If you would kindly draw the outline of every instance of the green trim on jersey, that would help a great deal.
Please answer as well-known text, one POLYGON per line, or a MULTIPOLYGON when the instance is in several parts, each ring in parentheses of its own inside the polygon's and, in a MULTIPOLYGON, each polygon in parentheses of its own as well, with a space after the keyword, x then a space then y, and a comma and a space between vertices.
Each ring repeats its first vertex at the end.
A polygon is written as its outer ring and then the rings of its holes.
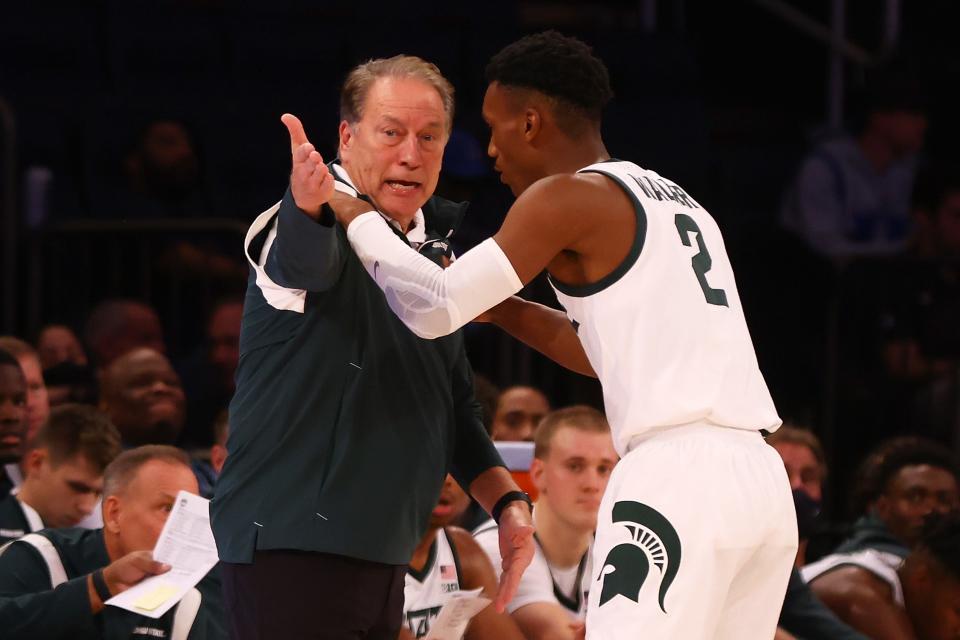
POLYGON ((635 238, 628 255, 624 259, 614 270, 596 282, 583 285, 570 285, 562 282, 547 274, 551 284, 560 292, 571 297, 586 297, 597 294, 615 283, 625 275, 633 266, 641 254, 645 241, 647 226, 647 218, 644 208, 636 195, 619 177, 598 169, 590 169, 580 173, 597 173, 605 176, 619 185, 630 198, 634 205, 637 224, 635 238))
POLYGON ((438 553, 438 546, 436 536, 443 530, 438 530, 430 547, 428 552, 428 556, 423 568, 419 571, 408 565, 407 572, 410 576, 418 582, 422 583, 429 573, 435 564, 438 553))

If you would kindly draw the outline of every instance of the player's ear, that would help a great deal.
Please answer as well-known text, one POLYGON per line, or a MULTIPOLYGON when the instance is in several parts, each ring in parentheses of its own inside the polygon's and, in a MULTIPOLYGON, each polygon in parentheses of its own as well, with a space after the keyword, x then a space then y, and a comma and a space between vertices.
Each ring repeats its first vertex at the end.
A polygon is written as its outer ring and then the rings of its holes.
POLYGON ((32 450, 24 457, 23 466, 28 474, 34 474, 38 472, 42 469, 44 463, 48 458, 48 453, 46 449, 42 448, 37 448, 32 450))
POLYGON ((543 461, 535 457, 531 462, 529 472, 530 478, 539 493, 544 493, 545 490, 543 478, 544 474, 544 465, 543 461))
POLYGON ((542 126, 542 116, 538 108, 530 107, 526 109, 524 116, 524 136, 526 141, 531 141, 538 135, 542 126))
POLYGON ((120 516, 120 498, 114 494, 104 499, 102 505, 102 516, 104 523, 104 528, 114 534, 119 533, 120 529, 119 514, 120 516))

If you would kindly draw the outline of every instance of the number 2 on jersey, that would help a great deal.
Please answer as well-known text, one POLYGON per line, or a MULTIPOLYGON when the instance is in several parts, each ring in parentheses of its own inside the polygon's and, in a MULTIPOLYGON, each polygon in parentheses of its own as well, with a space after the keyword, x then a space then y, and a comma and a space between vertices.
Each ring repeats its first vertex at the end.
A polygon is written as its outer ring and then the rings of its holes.
POLYGON ((695 234, 697 244, 700 251, 692 258, 691 263, 705 297, 707 303, 719 306, 728 306, 726 292, 722 289, 713 289, 706 280, 706 273, 712 269, 712 259, 704 243, 703 235, 694 219, 685 214, 675 214, 675 224, 682 242, 685 246, 690 247, 691 243, 690 235, 695 234))

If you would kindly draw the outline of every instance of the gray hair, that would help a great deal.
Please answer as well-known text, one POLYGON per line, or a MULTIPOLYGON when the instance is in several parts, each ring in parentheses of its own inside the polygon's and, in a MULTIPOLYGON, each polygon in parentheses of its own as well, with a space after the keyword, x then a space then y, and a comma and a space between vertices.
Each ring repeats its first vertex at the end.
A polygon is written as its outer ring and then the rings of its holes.
POLYGON ((415 79, 420 80, 433 87, 441 97, 446 115, 446 129, 448 133, 452 128, 454 112, 454 87, 441 73, 437 66, 418 57, 406 55, 398 55, 390 58, 373 59, 358 65, 348 75, 341 90, 340 105, 341 119, 354 124, 362 118, 366 97, 373 84, 377 79, 386 77, 415 79))

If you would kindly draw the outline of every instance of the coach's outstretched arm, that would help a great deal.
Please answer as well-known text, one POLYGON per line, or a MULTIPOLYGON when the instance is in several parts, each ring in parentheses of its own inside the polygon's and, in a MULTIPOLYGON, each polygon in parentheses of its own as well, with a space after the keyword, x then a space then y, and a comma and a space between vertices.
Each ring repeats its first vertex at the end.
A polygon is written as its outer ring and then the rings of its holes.
POLYGON ((339 196, 334 196, 333 207, 347 231, 348 239, 368 272, 385 294, 390 308, 417 336, 435 338, 449 334, 518 291, 538 274, 563 250, 576 251, 578 241, 588 230, 583 213, 595 205, 598 189, 594 179, 580 175, 556 175, 541 180, 529 188, 516 200, 497 234, 466 253, 447 269, 441 268, 400 241, 377 212, 370 212, 359 215, 341 213, 339 196))
MULTIPOLYGON (((248 256, 252 261, 256 261, 273 282, 285 288, 324 292, 337 282, 346 259, 346 253, 337 237, 338 233, 333 215, 328 211, 324 214, 323 205, 328 202, 335 189, 335 180, 320 155, 308 140, 300 120, 291 114, 284 114, 281 119, 290 134, 292 162, 289 188, 280 203, 261 215, 276 215, 275 231, 269 235, 259 255, 248 256)), ((355 206, 366 206, 362 210, 369 210, 370 206, 358 201, 355 206)))

